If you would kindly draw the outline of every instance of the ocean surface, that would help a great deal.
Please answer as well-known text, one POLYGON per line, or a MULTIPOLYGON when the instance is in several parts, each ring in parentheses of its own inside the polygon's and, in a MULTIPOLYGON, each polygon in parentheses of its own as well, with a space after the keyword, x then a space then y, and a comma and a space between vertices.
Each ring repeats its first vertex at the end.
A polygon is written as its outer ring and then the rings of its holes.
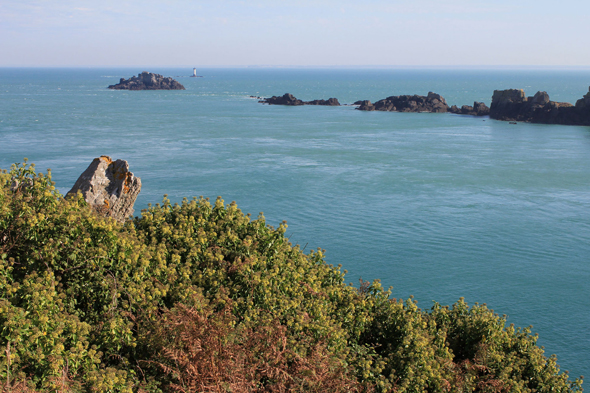
MULTIPOLYGON (((449 114, 362 112, 350 107, 289 107, 261 105, 249 96, 281 95, 288 92, 303 100, 337 97, 343 105, 362 99, 378 100, 391 95, 440 93, 450 105, 472 104, 476 100, 490 104, 493 89, 522 88, 531 96, 538 90, 547 91, 552 100, 573 102, 589 91, 590 70, 300 69, 198 69, 201 78, 178 77, 186 91, 111 91, 107 87, 144 70, 140 69, 20 69, 0 68, 0 169, 27 158, 41 171, 51 168, 59 190, 65 194, 95 156, 106 155, 127 160, 133 173, 142 179, 143 188, 135 206, 137 216, 150 203, 158 203, 166 193, 174 203, 191 196, 222 197, 228 203, 235 200, 244 212, 264 214, 270 226, 288 220, 290 241, 309 249, 325 248, 327 263, 342 264, 349 282, 378 279, 399 299, 413 295, 426 310, 435 302, 451 304, 463 296, 468 303, 485 303, 516 326, 533 326, 548 354, 558 354, 558 363, 573 376, 590 375, 590 127, 520 124, 449 114)), ((192 69, 151 68, 147 70, 174 77, 191 75, 192 69)))

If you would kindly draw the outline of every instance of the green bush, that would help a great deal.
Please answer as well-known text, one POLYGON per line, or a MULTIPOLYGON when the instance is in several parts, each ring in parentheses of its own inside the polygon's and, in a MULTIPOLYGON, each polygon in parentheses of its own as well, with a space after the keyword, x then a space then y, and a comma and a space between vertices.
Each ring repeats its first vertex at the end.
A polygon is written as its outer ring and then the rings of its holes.
POLYGON ((148 391, 280 391, 513 392, 582 392, 581 380, 570 381, 556 366, 555 357, 546 358, 528 329, 516 329, 483 305, 468 306, 462 299, 449 308, 437 304, 428 312, 419 309, 413 300, 396 300, 376 282, 361 282, 359 289, 345 284, 343 271, 324 262, 322 249, 305 254, 285 238, 286 222, 275 229, 267 225, 262 215, 255 219, 243 214, 233 202, 227 205, 219 198, 213 203, 200 197, 172 205, 168 199, 143 211, 141 217, 122 224, 93 212, 80 196, 66 200, 56 190, 49 174, 38 174, 26 162, 0 174, 0 349, 0 378, 8 391, 18 385, 42 391, 80 391, 115 392, 148 391))

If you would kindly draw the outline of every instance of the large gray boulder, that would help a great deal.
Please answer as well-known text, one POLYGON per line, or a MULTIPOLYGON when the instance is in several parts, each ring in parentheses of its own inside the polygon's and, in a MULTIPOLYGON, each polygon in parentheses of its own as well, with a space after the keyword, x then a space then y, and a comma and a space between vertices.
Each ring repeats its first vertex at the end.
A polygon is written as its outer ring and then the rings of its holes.
POLYGON ((136 199, 141 189, 141 180, 129 171, 129 166, 126 160, 118 160, 114 161, 108 156, 103 156, 94 159, 87 169, 82 173, 70 191, 66 194, 66 198, 75 196, 79 191, 88 204, 100 213, 122 222, 133 215, 134 211, 133 207, 136 199))
POLYGON ((533 97, 531 101, 532 106, 533 105, 537 105, 544 106, 550 102, 550 99, 548 93, 544 91, 538 91, 533 97))

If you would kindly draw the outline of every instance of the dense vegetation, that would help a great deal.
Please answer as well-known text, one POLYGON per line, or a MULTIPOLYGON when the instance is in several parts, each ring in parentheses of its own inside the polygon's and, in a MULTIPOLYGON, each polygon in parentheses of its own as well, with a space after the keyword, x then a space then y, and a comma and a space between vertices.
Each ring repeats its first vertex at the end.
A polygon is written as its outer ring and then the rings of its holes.
POLYGON ((555 356, 545 357, 528 329, 515 328, 483 305, 468 306, 462 299, 450 307, 435 304, 430 311, 420 310, 412 299, 396 300, 376 282, 361 282, 359 289, 345 283, 341 268, 325 264, 321 249, 305 254, 284 237, 285 222, 276 229, 266 225, 263 215, 254 220, 240 211, 234 202, 226 206, 222 200, 192 199, 173 205, 167 200, 142 212, 142 216, 123 225, 93 212, 80 197, 66 201, 56 190, 49 174, 38 174, 26 163, 0 173, 0 380, 4 391, 193 392, 297 391, 496 392, 581 392, 581 380, 570 381, 566 373, 560 373, 555 356))

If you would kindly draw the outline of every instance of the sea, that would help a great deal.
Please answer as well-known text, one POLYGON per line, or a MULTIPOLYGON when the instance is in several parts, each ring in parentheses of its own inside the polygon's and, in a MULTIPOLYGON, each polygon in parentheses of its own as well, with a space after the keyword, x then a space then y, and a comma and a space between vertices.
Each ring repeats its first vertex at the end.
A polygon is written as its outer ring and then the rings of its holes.
POLYGON ((588 92, 590 69, 491 69, 233 68, 198 68, 198 78, 191 78, 192 68, 139 68, 0 68, 0 168, 6 169, 27 157, 41 173, 50 168, 59 191, 65 194, 94 158, 103 155, 126 160, 143 186, 135 206, 137 216, 150 204, 161 203, 164 193, 175 203, 194 196, 221 197, 256 217, 262 211, 269 225, 288 223, 287 237, 306 251, 325 248, 327 262, 347 269, 346 281, 358 286, 359 280, 378 280, 398 298, 415 297, 420 308, 428 310, 436 302, 449 306, 462 297, 470 304, 483 303, 518 327, 532 326, 548 356, 556 353, 561 370, 569 370, 571 377, 590 374, 590 127, 511 123, 455 114, 360 112, 351 104, 358 100, 376 101, 394 95, 440 93, 450 105, 472 105, 475 100, 490 104, 495 89, 520 88, 530 95, 545 90, 553 101, 574 102, 588 92), (106 87, 145 70, 173 77, 187 88, 183 91, 114 91, 106 87), (291 107, 262 105, 256 98, 288 93, 304 100, 339 98, 340 107, 309 106, 291 107))

